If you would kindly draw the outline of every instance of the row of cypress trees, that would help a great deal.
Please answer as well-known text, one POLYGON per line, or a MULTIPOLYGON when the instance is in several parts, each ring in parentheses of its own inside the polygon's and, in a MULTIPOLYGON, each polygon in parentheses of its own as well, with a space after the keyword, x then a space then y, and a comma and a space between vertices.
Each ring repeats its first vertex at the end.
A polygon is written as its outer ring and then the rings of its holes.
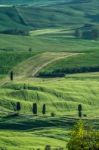
MULTIPOLYGON (((33 105, 32 110, 33 114, 37 115, 38 111, 37 103, 33 103, 33 105)), ((19 114, 19 112, 21 109, 21 104, 22 103, 18 102, 16 104, 16 110, 19 114)), ((43 115, 46 114, 46 104, 43 104, 42 109, 42 113, 43 115)))
MULTIPOLYGON (((37 115, 38 111, 37 103, 33 103, 33 105, 32 110, 33 114, 37 115)), ((80 103, 78 106, 78 117, 81 118, 82 116, 82 105, 80 103)), ((21 105, 20 102, 17 102, 16 106, 16 110, 18 113, 21 109, 21 105)), ((46 114, 46 104, 43 104, 42 109, 42 113, 43 115, 46 114)))
MULTIPOLYGON (((38 111, 37 107, 37 103, 33 103, 33 105, 32 110, 33 114, 37 115, 38 111)), ((44 103, 42 109, 42 114, 46 114, 46 105, 44 103)))

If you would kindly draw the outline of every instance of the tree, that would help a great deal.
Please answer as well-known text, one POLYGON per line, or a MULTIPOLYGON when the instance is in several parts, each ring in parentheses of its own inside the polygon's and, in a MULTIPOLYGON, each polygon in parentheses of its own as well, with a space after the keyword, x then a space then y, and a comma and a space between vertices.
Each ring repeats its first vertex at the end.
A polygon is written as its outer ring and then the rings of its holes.
POLYGON ((45 148, 45 150, 51 150, 51 146, 50 145, 46 145, 45 148))
POLYGON ((73 130, 71 134, 71 137, 67 145, 68 149, 69 150, 99 150, 99 131, 96 131, 94 130, 89 126, 88 125, 86 126, 83 121, 79 120, 81 121, 78 121, 73 130))
POLYGON ((10 73, 10 79, 12 82, 14 78, 14 74, 12 70, 10 73))
POLYGON ((26 88, 26 84, 24 84, 23 87, 24 91, 26 88))
POLYGON ((82 105, 80 103, 78 106, 78 111, 82 111, 82 105))
POLYGON ((27 49, 29 50, 30 53, 32 50, 32 48, 27 49))
POLYGON ((78 115, 81 119, 82 115, 82 105, 80 103, 78 106, 78 115))
POLYGON ((17 102, 16 106, 16 110, 18 113, 21 109, 21 105, 20 102, 17 102))
POLYGON ((37 115, 37 104, 35 102, 33 105, 33 110, 32 108, 33 114, 37 115))
POLYGON ((47 105, 43 104, 42 113, 43 115, 46 114, 46 106, 47 105))

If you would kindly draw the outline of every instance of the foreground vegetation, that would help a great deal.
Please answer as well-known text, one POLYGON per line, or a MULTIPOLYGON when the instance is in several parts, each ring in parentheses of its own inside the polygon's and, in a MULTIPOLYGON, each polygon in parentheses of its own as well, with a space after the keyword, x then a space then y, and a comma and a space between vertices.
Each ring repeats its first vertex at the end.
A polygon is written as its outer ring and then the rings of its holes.
POLYGON ((67 146, 69 150, 73 150, 72 149, 76 150, 76 149, 80 150, 84 149, 82 150, 98 150, 99 148, 99 132, 94 130, 89 126, 85 124, 84 123, 84 122, 80 120, 75 126, 75 127, 72 133, 72 136, 67 146))

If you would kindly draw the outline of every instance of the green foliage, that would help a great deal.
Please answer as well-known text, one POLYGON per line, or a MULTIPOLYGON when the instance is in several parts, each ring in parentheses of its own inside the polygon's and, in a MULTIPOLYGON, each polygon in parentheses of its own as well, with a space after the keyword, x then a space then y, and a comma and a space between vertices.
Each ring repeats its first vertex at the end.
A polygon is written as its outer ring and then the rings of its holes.
POLYGON ((99 132, 92 129, 91 129, 88 125, 86 129, 84 122, 83 124, 83 121, 79 121, 74 128, 73 132, 72 133, 71 138, 68 144, 68 149, 71 150, 83 150, 81 149, 86 150, 98 150, 99 148, 99 132))

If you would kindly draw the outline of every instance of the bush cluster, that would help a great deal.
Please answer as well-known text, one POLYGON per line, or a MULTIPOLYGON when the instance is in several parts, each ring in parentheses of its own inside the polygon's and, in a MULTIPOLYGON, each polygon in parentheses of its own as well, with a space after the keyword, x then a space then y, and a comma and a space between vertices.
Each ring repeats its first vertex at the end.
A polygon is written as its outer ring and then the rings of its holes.
POLYGON ((74 129, 71 134, 71 137, 69 141, 67 146, 68 148, 68 150, 99 150, 99 131, 96 131, 91 128, 89 127, 91 126, 86 126, 83 121, 79 120, 81 121, 78 121, 74 128, 74 129))

